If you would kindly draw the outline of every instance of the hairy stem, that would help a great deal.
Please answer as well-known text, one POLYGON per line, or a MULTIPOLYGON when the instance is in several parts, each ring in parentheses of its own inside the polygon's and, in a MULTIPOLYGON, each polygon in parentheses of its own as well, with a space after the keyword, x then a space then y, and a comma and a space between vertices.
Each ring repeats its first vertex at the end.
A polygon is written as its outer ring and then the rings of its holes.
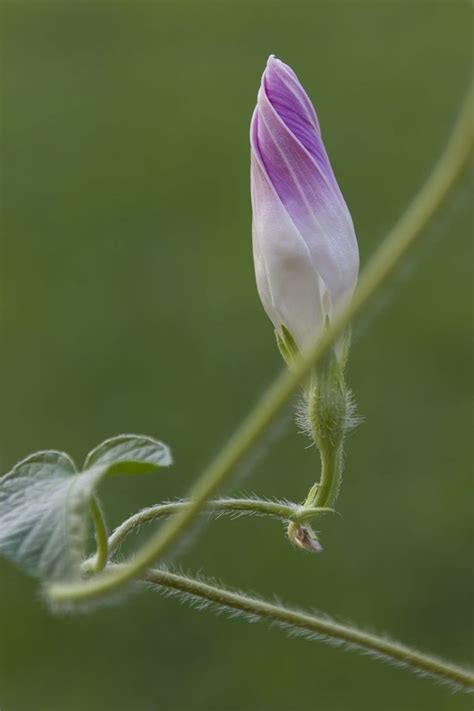
POLYGON ((316 507, 334 507, 341 481, 343 468, 342 461, 342 445, 337 448, 324 448, 320 450, 321 460, 321 477, 313 504, 316 507))
POLYGON ((127 568, 107 570, 83 582, 66 584, 52 583, 46 590, 53 602, 72 602, 97 598, 108 594, 136 577, 169 550, 191 525, 206 503, 229 478, 235 469, 256 445, 279 415, 295 391, 353 321, 359 316, 404 259, 444 203, 463 174, 468 163, 473 144, 474 104, 471 90, 466 99, 452 134, 444 151, 428 180, 362 272, 353 300, 335 319, 318 341, 314 343, 303 356, 295 360, 292 370, 284 372, 276 379, 244 421, 189 492, 190 504, 163 525, 135 555, 127 568))
POLYGON ((320 453, 321 465, 321 472, 320 481, 310 489, 305 504, 311 506, 321 506, 334 508, 341 483, 343 468, 343 450, 345 434, 347 430, 350 404, 344 377, 343 367, 335 353, 331 354, 318 370, 314 369, 308 395, 308 418, 314 442, 320 453))
POLYGON ((140 574, 141 579, 155 585, 182 593, 191 601, 196 599, 207 600, 219 609, 238 611, 251 616, 275 622, 293 632, 298 632, 332 643, 339 643, 367 652, 385 661, 392 662, 418 673, 430 676, 459 688, 474 690, 474 674, 468 670, 430 655, 422 653, 403 644, 361 630, 349 625, 336 622, 329 619, 280 606, 239 592, 235 592, 186 576, 180 575, 161 569, 153 569, 140 574))

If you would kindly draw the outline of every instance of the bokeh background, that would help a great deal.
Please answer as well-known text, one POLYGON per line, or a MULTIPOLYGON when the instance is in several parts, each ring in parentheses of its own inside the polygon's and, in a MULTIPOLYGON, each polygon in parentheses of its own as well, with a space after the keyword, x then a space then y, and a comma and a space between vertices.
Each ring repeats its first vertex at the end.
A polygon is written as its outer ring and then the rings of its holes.
MULTIPOLYGON (((427 175, 450 130, 469 77, 471 58, 471 13, 468 2, 230 1, 62 2, 2 0, 2 126, 3 183, 1 240, 0 467, 4 473, 20 458, 39 448, 63 449, 80 461, 90 448, 108 436, 128 431, 152 434, 171 444, 177 464, 156 477, 108 481, 101 489, 111 526, 144 505, 183 494, 281 367, 271 328, 257 298, 251 261, 248 126, 265 60, 273 52, 292 65, 315 102, 332 162, 357 226, 363 264, 427 175)), ((262 519, 217 520, 201 530, 175 561, 183 569, 217 577, 227 584, 326 612, 465 663, 471 648, 471 536, 469 531, 472 409, 471 214, 465 186, 429 231, 416 252, 355 331, 349 375, 364 422, 350 437, 338 517, 323 520, 324 553, 316 558, 291 549, 278 522, 262 519)), ((314 642, 287 638, 280 630, 199 612, 146 590, 84 615, 53 618, 42 603, 36 582, 0 560, 0 708, 5 711, 289 711, 300 707, 329 711, 453 711, 471 708, 466 698, 400 671, 314 642)), ((229 490, 301 500, 318 473, 317 456, 287 416, 276 430, 273 442, 229 490)))

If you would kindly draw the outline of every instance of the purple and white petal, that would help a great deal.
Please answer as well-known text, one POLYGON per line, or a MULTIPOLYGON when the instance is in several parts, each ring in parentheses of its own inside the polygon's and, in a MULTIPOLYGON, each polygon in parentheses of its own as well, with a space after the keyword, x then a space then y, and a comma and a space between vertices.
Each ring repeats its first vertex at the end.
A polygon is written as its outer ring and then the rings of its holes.
POLYGON ((281 326, 291 324, 291 333, 302 348, 309 343, 322 322, 321 301, 318 282, 315 276, 308 248, 283 206, 257 156, 252 155, 252 170, 251 181, 253 209, 253 249, 257 286, 262 303, 267 314, 272 321, 276 330, 281 331, 281 326))

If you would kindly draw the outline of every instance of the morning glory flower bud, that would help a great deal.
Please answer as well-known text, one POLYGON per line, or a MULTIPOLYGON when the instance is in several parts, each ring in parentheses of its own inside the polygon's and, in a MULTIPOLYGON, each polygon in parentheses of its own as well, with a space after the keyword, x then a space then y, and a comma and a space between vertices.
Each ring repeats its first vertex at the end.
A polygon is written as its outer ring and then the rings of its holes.
POLYGON ((334 175, 322 139, 318 120, 311 102, 292 69, 271 55, 263 75, 251 126, 251 186, 253 217, 253 249, 258 292, 265 310, 279 335, 284 337, 283 326, 287 329, 300 349, 308 345, 329 319, 351 298, 357 281, 359 262, 358 246, 351 217, 334 175))

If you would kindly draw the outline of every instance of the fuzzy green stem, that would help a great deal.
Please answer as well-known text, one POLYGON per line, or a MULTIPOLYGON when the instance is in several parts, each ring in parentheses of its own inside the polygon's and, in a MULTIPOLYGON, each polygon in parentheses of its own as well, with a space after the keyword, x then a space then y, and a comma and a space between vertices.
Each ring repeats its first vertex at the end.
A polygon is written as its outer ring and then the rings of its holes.
POLYGON ((103 572, 83 582, 71 583, 51 583, 46 590, 52 602, 79 602, 105 596, 135 578, 155 561, 166 554, 191 525, 209 499, 224 485, 236 468, 258 443, 286 405, 288 401, 315 366, 319 363, 349 326, 365 309, 410 251, 423 231, 431 222, 462 176, 468 163, 473 144, 474 104, 470 90, 445 150, 426 183, 363 271, 351 303, 335 318, 330 327, 294 364, 292 370, 284 372, 276 379, 244 421, 189 492, 190 505, 165 523, 135 555, 127 567, 103 572))
POLYGON ((345 355, 342 360, 336 352, 329 354, 319 368, 313 371, 307 395, 308 418, 314 442, 320 453, 321 465, 320 481, 312 486, 305 501, 305 506, 319 506, 334 508, 342 479, 344 438, 350 422, 350 399, 345 382, 344 367, 347 356, 349 340, 346 336, 345 355))
POLYGON ((314 441, 319 451, 321 460, 321 472, 320 481, 312 487, 305 502, 305 506, 315 506, 334 507, 342 479, 344 434, 347 428, 348 399, 342 370, 334 354, 319 371, 313 373, 308 399, 308 414, 314 441))
POLYGON ((108 538, 107 527, 101 505, 97 497, 93 496, 90 501, 90 510, 94 525, 97 551, 91 562, 91 572, 99 572, 106 566, 108 559, 108 538))
POLYGON ((159 569, 155 569, 141 573, 141 579, 149 583, 180 592, 193 597, 209 601, 220 608, 241 612, 277 623, 290 630, 318 636, 322 641, 344 643, 350 648, 355 648, 367 652, 382 660, 395 663, 417 673, 425 674, 437 679, 468 690, 474 689, 474 675, 469 671, 452 663, 418 651, 398 642, 366 632, 349 625, 335 622, 326 618, 290 609, 241 593, 234 592, 205 582, 159 569))
POLYGON ((312 506, 319 508, 322 507, 332 508, 335 503, 339 489, 342 477, 342 445, 338 447, 333 448, 329 447, 325 447, 320 450, 321 462, 321 477, 312 506))

